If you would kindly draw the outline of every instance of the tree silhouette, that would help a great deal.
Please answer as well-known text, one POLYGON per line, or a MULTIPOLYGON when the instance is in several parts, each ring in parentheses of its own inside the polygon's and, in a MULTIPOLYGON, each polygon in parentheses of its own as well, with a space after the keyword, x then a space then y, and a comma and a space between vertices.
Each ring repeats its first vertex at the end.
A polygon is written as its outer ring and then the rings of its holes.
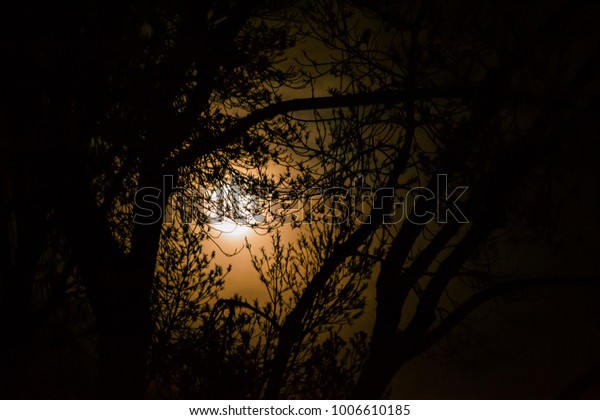
POLYGON ((49 395, 44 386, 33 388, 37 360, 48 369, 69 357, 71 369, 59 369, 70 385, 54 390, 58 395, 137 399, 153 391, 162 397, 207 398, 381 398, 401 366, 456 330, 476 307, 501 295, 544 286, 596 286, 599 278, 586 274, 529 276, 502 270, 496 251, 519 239, 553 235, 552 222, 539 216, 549 195, 545 175, 557 169, 556 159, 573 147, 583 147, 596 126, 598 44, 586 37, 590 24, 569 35, 587 12, 575 4, 529 5, 423 1, 401 3, 321 0, 296 2, 268 1, 240 2, 84 2, 77 6, 21 3, 17 13, 3 25, 3 56, 15 58, 2 69, 2 251, 1 318, 6 345, 1 348, 3 396, 49 395), (210 215, 239 221, 256 214, 252 228, 273 238, 271 251, 247 245, 247 254, 269 299, 260 302, 222 293, 229 271, 216 264, 204 246, 218 239, 210 215), (372 331, 357 331, 353 324, 369 311, 375 316, 372 331), (296 242, 285 237, 285 228, 298 234, 296 242), (375 291, 375 308, 367 299, 369 289, 375 291), (239 192, 254 199, 240 205, 239 192))

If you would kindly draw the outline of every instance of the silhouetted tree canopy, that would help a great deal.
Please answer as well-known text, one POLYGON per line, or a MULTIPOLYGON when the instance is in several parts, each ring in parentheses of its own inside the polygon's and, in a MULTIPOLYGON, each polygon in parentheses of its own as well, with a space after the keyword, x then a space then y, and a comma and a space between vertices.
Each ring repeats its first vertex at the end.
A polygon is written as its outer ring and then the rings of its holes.
MULTIPOLYGON (((445 342, 453 352, 452 337, 467 338, 471 313, 498 297, 546 287, 582 287, 582 293, 597 292, 598 274, 587 269, 537 273, 511 268, 510 261, 525 243, 542 244, 560 253, 563 239, 556 223, 558 205, 578 177, 565 170, 564 160, 598 152, 591 144, 597 131, 599 46, 594 24, 597 8, 572 2, 380 1, 143 1, 17 2, 2 17, 0 107, 1 205, 0 320, 3 342, 0 348, 1 392, 4 397, 201 398, 382 398, 405 363, 445 342), (212 249, 221 236, 210 220, 219 217, 241 222, 252 213, 251 234, 242 253, 249 259, 267 300, 224 292, 231 267, 222 267, 212 249), (271 240, 266 248, 253 243, 257 236, 271 240), (372 320, 368 329, 357 327, 365 317, 372 320)), ((597 204, 597 191, 591 191, 579 201, 580 208, 597 204)))

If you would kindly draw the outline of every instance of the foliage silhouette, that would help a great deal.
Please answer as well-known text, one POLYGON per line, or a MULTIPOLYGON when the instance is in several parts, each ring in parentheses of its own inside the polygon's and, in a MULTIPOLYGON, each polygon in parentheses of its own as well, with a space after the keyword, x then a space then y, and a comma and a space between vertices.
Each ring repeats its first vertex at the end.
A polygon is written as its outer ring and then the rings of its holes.
POLYGON ((548 185, 546 175, 557 169, 556 159, 573 148, 583 148, 596 128, 598 50, 597 41, 585 37, 592 25, 579 27, 585 41, 570 33, 588 11, 575 3, 544 4, 414 1, 301 1, 144 2, 140 1, 45 5, 21 2, 15 18, 3 25, 2 54, 15 59, 1 70, 2 192, 1 320, 5 342, 1 349, 2 396, 233 398, 381 398, 400 367, 458 329, 476 307, 501 295, 537 287, 598 286, 597 273, 532 276, 504 270, 500 251, 522 239, 554 237, 553 221, 539 217, 550 194, 559 194, 561 186, 548 185), (210 192, 234 188, 256 198, 252 212, 270 216, 252 228, 271 237, 271 249, 256 249, 249 241, 245 250, 269 299, 251 301, 240 295, 227 296, 223 291, 229 271, 214 263, 216 254, 203 251, 218 238, 207 214, 239 219, 247 212, 235 199, 214 200, 210 192), (469 186, 459 204, 470 223, 459 223, 449 197, 435 205, 426 200, 410 201, 421 186, 440 194, 440 178, 449 188, 469 186), (372 331, 360 331, 355 324, 366 314, 374 315, 372 331), (52 388, 56 371, 66 378, 64 386, 52 388), (285 239, 285 228, 297 234, 297 241, 285 239), (148 209, 160 210, 160 218, 152 219, 148 209))

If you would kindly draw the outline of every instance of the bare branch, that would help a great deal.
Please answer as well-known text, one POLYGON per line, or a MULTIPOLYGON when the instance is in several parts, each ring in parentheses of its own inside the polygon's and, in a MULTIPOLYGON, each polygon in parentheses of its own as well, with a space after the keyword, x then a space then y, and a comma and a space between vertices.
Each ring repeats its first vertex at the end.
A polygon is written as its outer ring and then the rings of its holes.
POLYGON ((268 315, 257 307, 249 304, 247 302, 236 299, 230 298, 232 299, 219 299, 215 305, 215 307, 222 306, 236 307, 245 308, 267 320, 278 330, 280 329, 280 326, 276 320, 268 315))
POLYGON ((197 142, 188 149, 184 150, 166 164, 171 169, 192 164, 199 156, 203 156, 224 148, 233 143, 250 128, 260 123, 294 111, 311 110, 331 108, 376 105, 392 105, 400 103, 409 99, 420 100, 442 98, 468 98, 474 94, 473 88, 465 87, 443 87, 441 88, 419 89, 412 91, 407 89, 397 90, 386 90, 344 95, 293 99, 269 105, 242 118, 233 126, 225 130, 217 137, 208 142, 197 142))
POLYGON ((600 287, 600 277, 596 277, 576 276, 572 277, 566 276, 550 276, 546 277, 535 277, 522 279, 497 285, 477 293, 467 300, 456 309, 445 319, 439 325, 429 332, 419 346, 414 348, 413 353, 417 354, 429 348, 452 330, 456 326, 466 319, 468 315, 483 304, 498 297, 512 293, 534 289, 547 288, 552 288, 595 287, 600 287))

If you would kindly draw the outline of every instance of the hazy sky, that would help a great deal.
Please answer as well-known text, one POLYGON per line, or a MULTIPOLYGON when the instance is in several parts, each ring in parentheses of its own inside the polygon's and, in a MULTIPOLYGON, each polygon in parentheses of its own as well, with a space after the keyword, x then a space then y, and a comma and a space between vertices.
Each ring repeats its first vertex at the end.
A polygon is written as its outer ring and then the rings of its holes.
MULTIPOLYGON (((580 289, 568 290, 533 291, 524 299, 504 298, 484 306, 473 315, 472 327, 476 333, 465 343, 451 341, 458 352, 444 351, 448 341, 430 351, 433 355, 418 356, 402 368, 393 384, 392 394, 406 398, 547 398, 558 393, 570 382, 595 363, 600 352, 600 317, 598 311, 597 295, 583 293, 580 289)), ((590 171, 600 165, 600 155, 593 144, 586 150, 572 150, 558 158, 561 170, 554 173, 550 182, 559 186, 550 212, 559 242, 551 246, 544 242, 536 243, 525 241, 518 245, 504 243, 504 251, 508 256, 493 270, 534 275, 547 274, 566 274, 595 275, 600 254, 590 233, 600 231, 600 201, 598 197, 600 182, 590 171)), ((225 295, 239 294, 249 300, 266 300, 266 292, 250 262, 245 240, 251 244, 255 253, 261 246, 271 250, 271 235, 260 235, 248 228, 226 225, 223 234, 214 240, 226 253, 242 250, 234 256, 226 256, 213 244, 207 243, 206 250, 217 250, 216 262, 225 266, 232 263, 233 269, 226 280, 225 295)), ((374 280, 368 290, 366 313, 352 328, 370 331, 374 315, 374 280)), ((295 232, 288 225, 279 228, 284 241, 294 241, 295 232)), ((590 398, 600 398, 600 387, 588 393, 590 398)))

